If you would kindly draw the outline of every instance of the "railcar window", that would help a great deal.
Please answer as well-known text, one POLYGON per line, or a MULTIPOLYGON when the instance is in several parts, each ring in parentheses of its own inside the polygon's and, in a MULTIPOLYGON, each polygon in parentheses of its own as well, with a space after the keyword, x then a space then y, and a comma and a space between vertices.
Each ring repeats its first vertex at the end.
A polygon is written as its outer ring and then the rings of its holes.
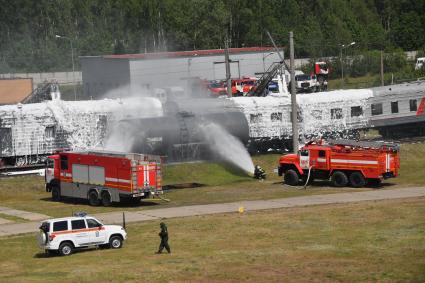
POLYGON ((415 99, 411 99, 410 101, 409 99, 410 111, 417 111, 417 100, 415 99))
POLYGON ((319 155, 318 153, 319 157, 325 157, 326 155, 324 150, 319 150, 319 155))
POLYGON ((394 101, 396 102, 391 102, 391 113, 399 113, 398 105, 398 101, 394 101))
POLYGON ((276 112, 278 113, 272 113, 271 116, 271 121, 282 121, 282 113, 280 112, 276 112))
POLYGON ((262 118, 262 114, 250 114, 250 122, 253 123, 260 122, 262 118))
POLYGON ((352 107, 351 108, 351 117, 358 117, 363 115, 363 110, 361 106, 354 106, 352 107))
POLYGON ((61 170, 68 170, 68 156, 62 155, 60 159, 61 161, 61 170))
POLYGON ((343 115, 342 108, 333 108, 335 109, 331 109, 331 119, 342 119, 343 117, 343 115))
POLYGON ((45 137, 48 138, 53 138, 55 135, 55 126, 47 126, 45 129, 45 137))
POLYGON ((374 115, 379 115, 383 114, 383 110, 382 103, 378 103, 376 104, 372 104, 371 107, 371 114, 374 115))

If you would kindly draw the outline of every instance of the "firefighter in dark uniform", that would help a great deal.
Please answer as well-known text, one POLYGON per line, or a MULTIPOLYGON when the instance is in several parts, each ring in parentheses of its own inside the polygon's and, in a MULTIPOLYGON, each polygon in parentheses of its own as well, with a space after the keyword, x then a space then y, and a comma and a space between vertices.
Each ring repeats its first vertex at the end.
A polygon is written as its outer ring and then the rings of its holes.
POLYGON ((266 174, 264 170, 258 165, 255 166, 254 174, 254 178, 261 180, 267 179, 266 178, 266 174))
POLYGON ((160 254, 164 248, 169 252, 167 253, 171 253, 170 247, 168 243, 168 232, 167 227, 165 223, 161 222, 160 225, 161 230, 159 234, 160 238, 161 238, 161 242, 158 249, 157 254, 160 254))

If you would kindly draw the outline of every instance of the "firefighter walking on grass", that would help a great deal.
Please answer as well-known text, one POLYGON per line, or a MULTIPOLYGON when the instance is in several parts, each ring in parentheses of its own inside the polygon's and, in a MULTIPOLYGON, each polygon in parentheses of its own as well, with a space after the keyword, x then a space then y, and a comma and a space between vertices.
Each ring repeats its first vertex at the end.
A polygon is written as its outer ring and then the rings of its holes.
POLYGON ((161 240, 157 254, 161 254, 164 248, 169 252, 167 253, 171 253, 170 247, 168 243, 168 232, 167 227, 165 223, 161 222, 160 225, 161 230, 159 234, 161 240))

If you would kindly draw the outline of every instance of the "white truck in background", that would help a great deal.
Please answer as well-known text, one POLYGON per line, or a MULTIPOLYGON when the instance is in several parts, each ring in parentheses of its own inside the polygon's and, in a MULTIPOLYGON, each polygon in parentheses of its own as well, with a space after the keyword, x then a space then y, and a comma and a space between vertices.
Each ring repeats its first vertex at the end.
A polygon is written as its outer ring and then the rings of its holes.
POLYGON ((296 91, 297 93, 306 92, 316 92, 318 89, 318 85, 316 75, 300 74, 299 74, 295 76, 296 86, 296 91))
POLYGON ((419 70, 420 69, 424 66, 425 62, 425 57, 420 57, 416 59, 415 70, 419 70))

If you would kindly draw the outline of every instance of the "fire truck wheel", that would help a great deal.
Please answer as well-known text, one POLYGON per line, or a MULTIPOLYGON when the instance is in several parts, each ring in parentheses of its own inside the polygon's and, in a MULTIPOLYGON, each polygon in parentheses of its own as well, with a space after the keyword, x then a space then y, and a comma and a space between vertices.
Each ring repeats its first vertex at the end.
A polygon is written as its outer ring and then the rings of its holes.
POLYGON ((64 256, 71 255, 73 251, 73 247, 72 243, 68 242, 63 242, 65 243, 61 243, 60 247, 59 245, 59 250, 58 250, 60 255, 64 256))
POLYGON ((296 171, 292 169, 290 169, 286 171, 284 175, 284 180, 285 184, 292 186, 295 186, 299 184, 299 177, 296 171))
POLYGON ((112 236, 109 241, 110 247, 113 249, 117 249, 122 247, 122 241, 121 237, 117 236, 112 236))
POLYGON ((333 185, 333 186, 338 187, 343 187, 347 185, 348 181, 348 179, 345 173, 341 171, 336 171, 332 174, 331 181, 333 185))
POLYGON ((98 196, 98 193, 95 191, 91 191, 88 196, 89 204, 92 206, 98 206, 100 203, 98 196))
POLYGON ((60 192, 60 188, 56 186, 53 186, 51 190, 52 196, 52 200, 55 201, 60 201, 61 197, 60 192))
POLYGON ((356 188, 363 187, 366 183, 366 181, 362 173, 358 172, 354 172, 352 173, 351 173, 349 178, 350 184, 352 187, 356 188))
POLYGON ((102 201, 102 205, 106 207, 111 206, 111 198, 110 194, 106 191, 104 191, 103 193, 102 191, 101 197, 102 201))

